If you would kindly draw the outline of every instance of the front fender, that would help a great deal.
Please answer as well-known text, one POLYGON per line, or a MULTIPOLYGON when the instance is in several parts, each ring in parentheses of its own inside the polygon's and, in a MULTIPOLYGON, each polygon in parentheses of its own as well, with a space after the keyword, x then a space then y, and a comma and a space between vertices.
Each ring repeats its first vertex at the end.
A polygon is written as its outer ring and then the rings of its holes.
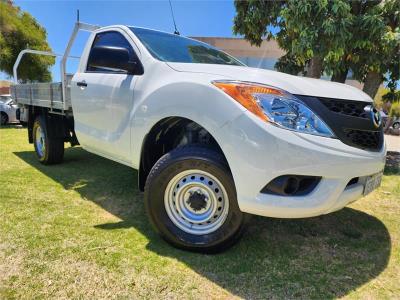
POLYGON ((157 87, 147 93, 146 87, 137 86, 137 94, 143 95, 137 103, 132 121, 132 139, 133 159, 132 164, 134 168, 138 168, 140 162, 140 158, 143 141, 154 125, 164 118, 173 117, 182 117, 193 121, 205 128, 216 140, 219 145, 223 148, 217 137, 218 131, 223 125, 239 116, 246 109, 232 99, 223 92, 211 84, 211 80, 219 79, 206 74, 193 74, 176 72, 180 77, 184 76, 186 78, 167 78, 163 82, 159 82, 157 87))

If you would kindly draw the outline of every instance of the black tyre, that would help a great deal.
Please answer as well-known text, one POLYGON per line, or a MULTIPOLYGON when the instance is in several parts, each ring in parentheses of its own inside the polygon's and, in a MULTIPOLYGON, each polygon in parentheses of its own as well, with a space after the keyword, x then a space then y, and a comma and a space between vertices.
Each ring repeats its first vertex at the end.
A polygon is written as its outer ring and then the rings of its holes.
POLYGON ((396 129, 400 128, 400 123, 399 122, 395 122, 392 126, 395 130, 396 129))
POLYGON ((165 240, 176 247, 193 251, 212 253, 223 251, 235 243, 244 231, 247 215, 240 211, 237 202, 236 191, 232 177, 224 157, 216 151, 198 146, 184 146, 176 149, 161 157, 153 167, 147 179, 145 187, 145 204, 147 213, 152 224, 165 240))
POLYGON ((6 113, 2 112, 1 113, 0 120, 0 124, 2 125, 6 125, 8 122, 8 115, 6 113))
POLYGON ((42 116, 38 116, 35 120, 33 127, 33 141, 36 154, 40 162, 47 165, 50 164, 54 164, 62 162, 64 153, 64 143, 63 139, 50 138, 48 134, 46 123, 46 119, 42 116))

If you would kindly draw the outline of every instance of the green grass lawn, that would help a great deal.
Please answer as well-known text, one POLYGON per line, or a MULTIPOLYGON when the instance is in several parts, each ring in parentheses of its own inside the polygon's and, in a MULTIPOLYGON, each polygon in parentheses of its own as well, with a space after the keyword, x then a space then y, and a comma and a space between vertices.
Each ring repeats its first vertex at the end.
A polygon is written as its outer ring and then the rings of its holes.
POLYGON ((218 255, 202 255, 178 250, 169 246, 154 233, 144 212, 143 196, 137 189, 137 173, 129 168, 86 152, 79 147, 66 149, 64 164, 54 166, 42 166, 36 160, 32 145, 28 144, 26 129, 0 128, 0 298, 219 298, 333 298, 338 297, 361 298, 400 298, 400 180, 399 171, 396 166, 386 170, 382 187, 367 197, 336 213, 311 219, 289 220, 254 217, 250 222, 249 230, 238 244, 226 252, 218 255))

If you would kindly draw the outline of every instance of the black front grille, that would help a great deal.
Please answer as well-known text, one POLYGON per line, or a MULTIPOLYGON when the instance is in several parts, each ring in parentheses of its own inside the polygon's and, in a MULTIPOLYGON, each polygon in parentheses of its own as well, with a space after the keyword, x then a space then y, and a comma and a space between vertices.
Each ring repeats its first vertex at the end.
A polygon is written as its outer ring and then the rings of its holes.
POLYGON ((353 145, 355 145, 359 146, 364 149, 376 149, 380 148, 381 133, 378 131, 368 131, 360 130, 348 129, 343 130, 346 134, 347 138, 351 141, 353 145))
POLYGON ((379 151, 383 145, 383 129, 381 125, 377 128, 373 120, 373 116, 370 111, 370 105, 368 102, 348 100, 297 95, 297 97, 307 104, 312 110, 318 114, 321 118, 331 129, 337 138, 347 145, 361 149, 372 151, 379 151))
POLYGON ((364 118, 368 119, 369 117, 368 113, 364 110, 366 103, 364 102, 345 100, 326 98, 319 98, 319 99, 330 111, 341 114, 356 117, 364 118))

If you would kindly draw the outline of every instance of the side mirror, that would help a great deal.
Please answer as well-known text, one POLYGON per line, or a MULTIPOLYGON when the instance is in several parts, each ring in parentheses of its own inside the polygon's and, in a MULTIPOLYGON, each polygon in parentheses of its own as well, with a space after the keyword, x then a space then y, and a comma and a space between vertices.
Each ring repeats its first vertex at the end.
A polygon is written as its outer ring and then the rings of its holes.
POLYGON ((103 69, 110 71, 119 73, 123 73, 131 75, 143 75, 143 67, 137 58, 135 62, 130 60, 129 50, 125 48, 121 47, 101 46, 96 46, 91 49, 88 61, 88 71, 92 70, 103 69))

